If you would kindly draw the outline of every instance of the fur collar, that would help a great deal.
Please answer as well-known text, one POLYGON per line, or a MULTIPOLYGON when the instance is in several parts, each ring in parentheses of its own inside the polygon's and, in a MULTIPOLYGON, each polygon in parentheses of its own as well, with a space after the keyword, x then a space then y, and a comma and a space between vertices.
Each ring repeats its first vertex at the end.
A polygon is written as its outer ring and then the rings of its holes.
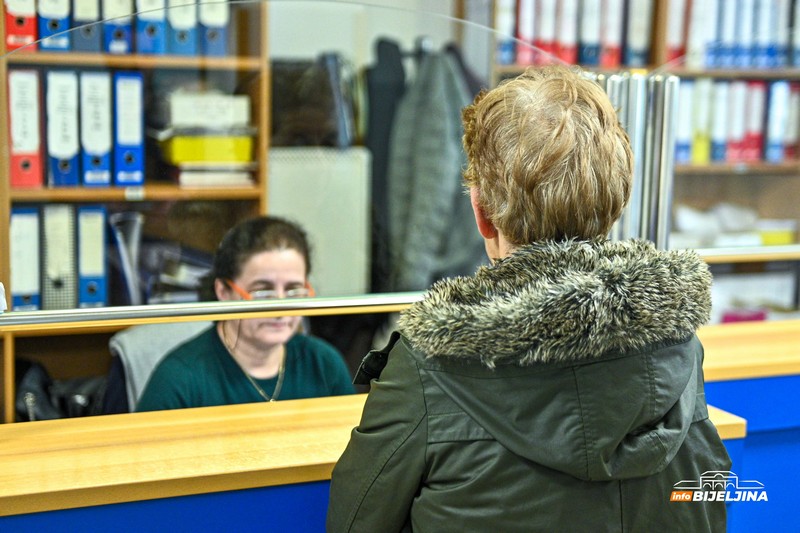
POLYGON ((706 264, 692 251, 659 251, 648 241, 635 240, 618 242, 594 240, 538 243, 522 247, 490 267, 481 267, 474 276, 445 279, 434 284, 423 299, 401 315, 398 328, 416 349, 431 357, 454 357, 464 359, 479 359, 490 368, 501 363, 525 365, 540 362, 561 362, 585 360, 599 357, 606 353, 636 351, 653 344, 679 341, 688 337, 709 319, 711 276, 706 264))

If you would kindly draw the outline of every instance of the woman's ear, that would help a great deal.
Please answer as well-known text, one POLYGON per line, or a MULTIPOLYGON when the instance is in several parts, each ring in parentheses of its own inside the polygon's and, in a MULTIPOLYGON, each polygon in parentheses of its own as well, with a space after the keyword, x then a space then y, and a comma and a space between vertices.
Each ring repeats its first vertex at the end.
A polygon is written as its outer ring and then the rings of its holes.
POLYGON ((218 300, 223 301, 230 300, 230 291, 225 282, 218 278, 214 279, 214 290, 218 300))
POLYGON ((498 235, 498 230, 485 213, 479 202, 479 190, 475 187, 470 187, 470 199, 476 222, 479 232, 484 239, 495 239, 498 235))

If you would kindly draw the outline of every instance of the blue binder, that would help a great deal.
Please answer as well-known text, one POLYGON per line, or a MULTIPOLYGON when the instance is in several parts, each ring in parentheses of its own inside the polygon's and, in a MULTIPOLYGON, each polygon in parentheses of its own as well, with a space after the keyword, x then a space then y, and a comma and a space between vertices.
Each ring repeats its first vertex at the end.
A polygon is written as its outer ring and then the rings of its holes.
POLYGON ((198 31, 197 8, 196 2, 192 0, 168 0, 167 21, 167 53, 177 55, 198 55, 198 31))
POLYGON ((112 98, 111 77, 108 72, 98 71, 86 71, 80 73, 80 136, 81 142, 82 184, 86 186, 109 186, 111 182, 111 162, 113 145, 112 114, 112 98))
POLYGON ((77 233, 78 307, 97 307, 107 305, 107 267, 105 250, 106 236, 106 208, 101 205, 85 205, 77 207, 77 233))
POLYGON ((114 100, 114 155, 113 164, 115 184, 125 186, 141 186, 144 182, 144 126, 143 103, 143 78, 141 72, 123 71, 114 72, 113 82, 114 100))
POLYGON ((99 23, 100 19, 100 0, 81 0, 74 2, 73 6, 72 21, 72 48, 74 51, 95 53, 102 51, 102 24, 99 23))
POLYGON ((103 4, 103 47, 106 52, 113 54, 128 54, 133 52, 133 35, 132 24, 133 0, 102 0, 103 4))
POLYGON ((38 207, 25 207, 15 206, 11 208, 9 235, 10 252, 11 309, 15 311, 29 311, 41 309, 41 286, 40 271, 41 267, 40 250, 41 218, 38 207))
POLYGON ((79 102, 78 77, 75 71, 48 71, 46 81, 46 97, 48 172, 48 184, 52 186, 78 186, 80 173, 79 161, 80 157, 78 112, 79 112, 79 102))
POLYGON ((136 52, 144 54, 162 54, 166 53, 166 38, 167 28, 165 4, 165 0, 137 0, 137 14, 135 26, 135 34, 136 52))
POLYGON ((71 47, 71 9, 70 0, 38 0, 37 5, 37 12, 39 36, 41 40, 39 46, 42 51, 68 51, 71 47))
POLYGON ((200 3, 198 6, 198 15, 200 26, 200 45, 202 54, 208 56, 226 56, 228 53, 228 31, 230 19, 230 4, 222 2, 214 2, 210 3, 200 3))

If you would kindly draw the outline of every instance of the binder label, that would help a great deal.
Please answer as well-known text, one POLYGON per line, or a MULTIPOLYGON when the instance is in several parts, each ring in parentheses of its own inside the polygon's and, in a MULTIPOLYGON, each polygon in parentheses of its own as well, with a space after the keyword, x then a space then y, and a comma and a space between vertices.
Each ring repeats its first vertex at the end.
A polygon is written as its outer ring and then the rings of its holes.
POLYGON ((38 8, 40 17, 56 19, 63 19, 68 17, 70 13, 70 0, 38 0, 38 8))
POLYGON ((5 0, 6 8, 7 13, 22 17, 32 17, 36 15, 35 0, 5 0))
POLYGON ((111 100, 111 83, 109 74, 100 74, 84 73, 81 77, 81 141, 84 149, 91 155, 103 155, 109 153, 112 147, 111 114, 110 104, 111 100))
POLYGON ((77 77, 74 72, 49 72, 47 76, 47 114, 48 122, 47 133, 48 151, 51 156, 61 159, 69 159, 75 156, 79 151, 78 120, 78 88, 77 77))
POLYGON ((90 236, 102 235, 105 222, 103 212, 99 210, 93 210, 85 209, 80 212, 78 219, 78 233, 79 237, 78 247, 80 266, 80 275, 90 277, 99 277, 105 275, 104 251, 101 240, 92 240, 90 236))
POLYGON ((196 6, 194 2, 187 4, 187 0, 168 0, 168 7, 167 18, 173 29, 180 30, 189 30, 196 27, 197 23, 197 13, 196 6))
POLYGON ((143 141, 143 135, 142 118, 143 114, 141 88, 141 79, 125 77, 117 79, 116 92, 117 126, 116 124, 117 142, 124 145, 140 145, 143 141))
POLYGON ((137 18, 141 20, 151 21, 152 22, 165 20, 165 0, 137 0, 137 18))
POLYGON ((217 2, 215 3, 200 3, 198 7, 199 13, 198 13, 200 23, 207 27, 218 27, 227 25, 229 23, 230 13, 229 4, 221 2, 217 2))
POLYGON ((40 132, 38 73, 31 71, 13 71, 9 71, 9 112, 12 153, 34 153, 38 151, 40 146, 40 132))
POLYGON ((100 17, 100 13, 99 2, 95 1, 77 1, 73 2, 73 18, 77 21, 98 21, 100 17))
POLYGON ((125 24, 128 22, 133 11, 133 7, 132 0, 103 0, 103 17, 106 21, 110 21, 116 24, 125 24))

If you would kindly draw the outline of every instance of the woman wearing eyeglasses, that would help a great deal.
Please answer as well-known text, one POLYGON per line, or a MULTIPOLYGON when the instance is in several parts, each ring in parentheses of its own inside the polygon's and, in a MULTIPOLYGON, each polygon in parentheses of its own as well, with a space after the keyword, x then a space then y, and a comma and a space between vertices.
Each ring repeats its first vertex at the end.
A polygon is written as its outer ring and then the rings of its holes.
MULTIPOLYGON (((147 411, 305 398, 347 394, 354 392, 349 371, 342 357, 336 349, 324 341, 298 332, 301 318, 295 316, 221 321, 169 353, 154 370, 137 405, 136 411, 147 411)), ((242 222, 227 233, 216 252, 212 274, 214 295, 220 301, 307 297, 314 295, 308 280, 311 263, 306 233, 297 225, 276 217, 259 217, 242 222)))

